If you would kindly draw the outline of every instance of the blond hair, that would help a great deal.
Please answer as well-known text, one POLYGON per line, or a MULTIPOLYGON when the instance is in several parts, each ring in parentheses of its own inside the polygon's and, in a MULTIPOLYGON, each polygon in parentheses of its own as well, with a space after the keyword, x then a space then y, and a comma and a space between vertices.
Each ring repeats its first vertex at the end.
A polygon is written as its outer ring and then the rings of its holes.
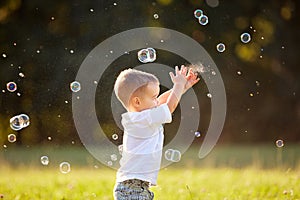
POLYGON ((159 82, 157 78, 152 74, 145 72, 129 68, 130 69, 123 70, 119 75, 116 80, 114 87, 114 91, 116 95, 119 100, 123 105, 126 108, 128 108, 129 104, 131 98, 133 93, 137 91, 140 88, 147 85, 147 84, 152 82, 157 83, 159 82))

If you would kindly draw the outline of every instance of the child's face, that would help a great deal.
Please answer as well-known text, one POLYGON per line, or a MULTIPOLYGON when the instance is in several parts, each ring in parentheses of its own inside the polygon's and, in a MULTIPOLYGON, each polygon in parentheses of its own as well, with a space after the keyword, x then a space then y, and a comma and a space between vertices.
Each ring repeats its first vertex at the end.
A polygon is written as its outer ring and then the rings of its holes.
POLYGON ((159 94, 160 90, 159 85, 159 83, 151 82, 149 83, 148 83, 145 89, 145 92, 141 95, 140 100, 140 111, 156 107, 158 104, 159 103, 157 98, 159 94))

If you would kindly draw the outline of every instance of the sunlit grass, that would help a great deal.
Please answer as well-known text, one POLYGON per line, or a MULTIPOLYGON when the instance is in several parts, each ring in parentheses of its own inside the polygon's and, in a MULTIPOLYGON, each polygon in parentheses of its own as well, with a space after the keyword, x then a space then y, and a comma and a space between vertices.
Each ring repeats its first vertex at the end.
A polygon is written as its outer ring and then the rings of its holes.
MULTIPOLYGON (((261 199, 300 199, 300 172, 296 170, 283 170, 277 169, 269 170, 265 170, 253 168, 238 169, 228 168, 202 168, 197 169, 193 168, 189 169, 168 168, 162 169, 159 175, 158 186, 151 188, 155 193, 156 199, 165 200, 188 200, 205 199, 209 200, 232 199, 248 200, 261 199)), ((44 168, 19 168, 15 169, 7 168, 1 168, 0 175, 0 194, 3 194, 5 199, 13 200, 18 199, 26 200, 37 199, 50 199, 57 200, 68 199, 73 200, 112 199, 112 191, 115 181, 115 171, 107 168, 73 168, 69 174, 61 174, 57 168, 44 168)))
MULTIPOLYGON (((155 193, 155 200, 246 200, 263 200, 300 199, 300 164, 299 160, 300 150, 299 145, 289 145, 282 148, 269 145, 244 146, 223 146, 217 147, 204 160, 197 157, 199 150, 196 146, 184 154, 179 162, 161 170, 159 174, 158 186, 151 188, 155 193)), ((96 160, 82 147, 71 147, 53 148, 47 147, 13 148, 9 147, 0 153, 0 199, 2 194, 4 200, 99 200, 111 200, 113 187, 115 183, 115 171, 104 166, 96 160), (71 164, 71 172, 63 175, 59 169, 59 164, 65 160, 71 164), (43 155, 47 155, 50 161, 49 165, 43 166, 39 158, 43 155)))

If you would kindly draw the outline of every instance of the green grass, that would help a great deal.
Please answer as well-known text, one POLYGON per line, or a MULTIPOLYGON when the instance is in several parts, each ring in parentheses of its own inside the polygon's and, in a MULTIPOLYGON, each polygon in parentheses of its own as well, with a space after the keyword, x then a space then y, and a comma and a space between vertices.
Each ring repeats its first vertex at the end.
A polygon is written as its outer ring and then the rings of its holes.
MULTIPOLYGON (((158 182, 160 184, 152 189, 155 193, 156 199, 163 200, 206 200, 222 200, 226 199, 235 200, 258 200, 262 199, 266 200, 283 199, 300 199, 300 175, 299 171, 289 170, 285 171, 279 170, 266 170, 251 168, 242 169, 222 168, 185 169, 167 168, 160 171, 158 182)), ((107 200, 112 199, 112 190, 114 185, 115 175, 115 171, 105 168, 73 168, 69 174, 61 174, 58 169, 40 168, 23 168, 14 169, 6 168, 1 168, 0 175, 0 194, 4 195, 3 199, 14 200, 36 200, 40 199, 63 200, 92 200, 96 199, 107 200)))
MULTIPOLYGON (((197 158, 198 148, 192 148, 182 156, 181 161, 161 170, 159 174, 158 186, 152 188, 156 200, 247 200, 282 200, 300 199, 300 145, 288 145, 283 148, 279 149, 271 145, 250 146, 217 146, 206 158, 201 160, 197 158)), ((97 200, 112 199, 112 190, 115 183, 115 171, 104 166, 96 160, 82 147, 34 147, 18 148, 14 146, 9 146, 0 152, 0 195, 4 195, 3 200, 97 200), (71 172, 67 174, 60 173, 58 165, 63 161, 68 161, 71 165, 71 172), (39 159, 43 155, 47 155, 50 160, 49 166, 42 166, 39 159)))

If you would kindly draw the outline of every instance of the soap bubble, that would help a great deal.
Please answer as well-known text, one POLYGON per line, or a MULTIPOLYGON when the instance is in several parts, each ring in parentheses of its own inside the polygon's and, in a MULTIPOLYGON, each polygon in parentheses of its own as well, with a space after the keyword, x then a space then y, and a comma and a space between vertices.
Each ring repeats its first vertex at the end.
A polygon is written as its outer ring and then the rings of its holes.
POLYGON ((225 44, 221 43, 219 43, 218 45, 217 43, 216 49, 217 47, 217 51, 221 53, 225 51, 225 44))
POLYGON ((159 15, 157 14, 155 14, 153 15, 154 19, 158 19, 159 17, 159 15))
POLYGON ((244 43, 249 43, 251 40, 251 35, 248 33, 242 33, 240 37, 241 41, 244 43))
POLYGON ((44 164, 45 166, 49 164, 49 158, 46 156, 41 156, 40 160, 43 166, 44 164))
POLYGON ((112 161, 116 161, 117 159, 117 155, 115 154, 113 154, 110 156, 112 161))
POLYGON ((203 16, 202 14, 199 18, 199 23, 204 26, 205 25, 209 24, 208 23, 208 17, 207 16, 203 14, 203 16))
POLYGON ((26 128, 30 123, 30 119, 28 115, 24 114, 20 114, 20 115, 15 116, 10 119, 10 126, 13 130, 17 131, 23 129, 21 128, 26 128))
POLYGON ((277 140, 276 142, 276 146, 280 148, 284 146, 284 144, 283 140, 277 140))
POLYGON ((207 97, 210 98, 212 98, 212 94, 208 93, 207 92, 207 97))
POLYGON ((122 156, 123 150, 123 145, 119 145, 118 148, 120 156, 121 154, 122 156))
POLYGON ((108 166, 112 166, 113 165, 112 161, 108 161, 107 164, 108 166))
POLYGON ((70 88, 72 92, 76 92, 80 91, 81 87, 81 84, 77 81, 72 81, 74 82, 70 83, 70 88))
POLYGON ((138 60, 143 63, 154 62, 156 59, 156 53, 155 49, 151 48, 146 48, 148 49, 143 49, 138 52, 138 60))
POLYGON ((8 136, 8 140, 10 143, 14 143, 16 140, 16 135, 14 134, 9 134, 8 136))
POLYGON ((202 134, 198 131, 196 132, 195 133, 195 137, 200 137, 201 135, 202 134))
POLYGON ((181 154, 180 151, 172 149, 169 149, 165 151, 165 159, 169 161, 175 162, 179 162, 181 158, 181 154))
POLYGON ((203 11, 199 9, 196 9, 194 12, 194 16, 197 18, 199 18, 203 15, 203 11))
POLYGON ((60 167, 59 165, 60 169, 60 172, 64 174, 66 174, 70 172, 71 171, 71 167, 69 163, 67 162, 64 162, 60 163, 60 167))
POLYGON ((118 139, 118 135, 117 134, 113 134, 112 137, 113 140, 117 140, 118 139))
POLYGON ((7 90, 10 92, 15 92, 17 90, 17 86, 15 82, 8 82, 7 85, 7 90))

